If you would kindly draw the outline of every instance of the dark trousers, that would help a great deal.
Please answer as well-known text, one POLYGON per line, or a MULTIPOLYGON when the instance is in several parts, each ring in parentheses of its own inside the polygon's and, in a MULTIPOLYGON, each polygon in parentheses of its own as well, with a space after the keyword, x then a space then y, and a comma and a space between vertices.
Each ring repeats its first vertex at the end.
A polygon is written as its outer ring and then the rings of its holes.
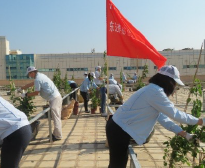
POLYGON ((85 111, 88 111, 88 107, 89 95, 87 92, 84 92, 80 91, 80 93, 82 96, 84 100, 84 105, 85 111))
POLYGON ((17 168, 19 167, 19 163, 26 148, 30 141, 32 136, 31 127, 30 125, 25 125, 27 126, 22 127, 3 139, 3 142, 1 152, 1 168, 17 168))
POLYGON ((100 103, 101 111, 99 112, 104 113, 105 113, 106 103, 106 94, 107 90, 106 87, 101 87, 100 90, 100 103))
MULTIPOLYGON (((78 85, 75 83, 71 83, 70 86, 72 90, 72 91, 76 89, 77 87, 78 89, 78 85)), ((70 95, 70 100, 73 98, 75 101, 76 99, 77 91, 73 93, 70 95)))
POLYGON ((128 146, 130 142, 130 135, 125 132, 122 128, 115 123, 112 118, 108 120, 106 127, 106 134, 108 142, 109 147, 110 159, 108 168, 126 168, 127 163, 128 159, 128 146))

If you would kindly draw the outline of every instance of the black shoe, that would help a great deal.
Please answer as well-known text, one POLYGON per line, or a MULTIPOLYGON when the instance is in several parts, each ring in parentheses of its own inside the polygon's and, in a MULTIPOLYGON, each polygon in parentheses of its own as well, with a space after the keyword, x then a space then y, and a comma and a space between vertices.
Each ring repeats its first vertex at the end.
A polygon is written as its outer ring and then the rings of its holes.
MULTIPOLYGON (((52 133, 52 141, 58 141, 62 139, 57 139, 52 133)), ((48 134, 48 139, 50 137, 48 134)))
POLYGON ((52 140, 54 141, 58 141, 62 139, 57 139, 52 133, 52 140))
POLYGON ((85 111, 85 113, 90 113, 89 109, 88 111, 85 111))

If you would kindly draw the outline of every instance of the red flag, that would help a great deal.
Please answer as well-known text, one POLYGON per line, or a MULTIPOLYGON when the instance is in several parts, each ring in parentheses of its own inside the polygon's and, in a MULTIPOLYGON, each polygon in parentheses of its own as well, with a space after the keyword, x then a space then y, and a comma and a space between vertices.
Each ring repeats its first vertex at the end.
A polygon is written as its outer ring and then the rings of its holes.
POLYGON ((135 28, 120 12, 112 2, 111 0, 107 0, 106 3, 107 26, 107 55, 110 56, 117 56, 133 58, 148 59, 150 59, 158 68, 162 67, 165 63, 167 59, 160 54, 149 42, 144 36, 144 35, 135 28))

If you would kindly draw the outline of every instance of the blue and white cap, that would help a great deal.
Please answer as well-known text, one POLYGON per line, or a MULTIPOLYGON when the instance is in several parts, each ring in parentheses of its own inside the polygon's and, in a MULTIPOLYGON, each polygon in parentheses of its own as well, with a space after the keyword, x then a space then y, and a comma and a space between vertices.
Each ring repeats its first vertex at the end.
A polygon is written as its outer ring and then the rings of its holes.
POLYGON ((31 66, 27 68, 26 77, 30 72, 34 71, 38 71, 37 70, 35 67, 31 66))
POLYGON ((158 72, 160 74, 168 76, 176 81, 179 85, 184 86, 184 84, 180 79, 180 74, 178 70, 175 66, 170 65, 166 65, 162 67, 158 72))

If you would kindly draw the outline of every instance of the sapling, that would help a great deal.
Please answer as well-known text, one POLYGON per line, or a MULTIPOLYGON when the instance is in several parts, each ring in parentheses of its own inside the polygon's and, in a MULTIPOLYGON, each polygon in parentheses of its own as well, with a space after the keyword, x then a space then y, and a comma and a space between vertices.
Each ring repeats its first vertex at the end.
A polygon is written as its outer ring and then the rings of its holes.
MULTIPOLYGON (((187 164, 188 166, 192 166, 196 168, 204 168, 204 155, 203 155, 201 160, 199 160, 199 163, 196 163, 196 159, 199 154, 204 153, 204 148, 199 146, 199 142, 205 142, 205 128, 197 125, 181 125, 182 129, 187 132, 193 134, 194 134, 194 136, 191 141, 186 140, 186 139, 179 136, 174 136, 173 138, 169 138, 169 140, 163 143, 166 145, 166 146, 164 150, 164 158, 163 156, 164 162, 164 166, 168 166, 172 168, 179 166, 183 166, 183 164, 187 164), (193 162, 191 163, 189 159, 188 160, 189 153, 193 158, 193 162)), ((187 103, 193 102, 193 107, 191 111, 192 115, 198 118, 201 116, 202 112, 201 107, 202 109, 202 103, 200 99, 197 98, 202 96, 202 89, 201 85, 200 80, 196 79, 195 81, 195 85, 190 89, 191 95, 195 95, 196 99, 195 100, 191 100, 190 96, 187 100, 187 103)))

